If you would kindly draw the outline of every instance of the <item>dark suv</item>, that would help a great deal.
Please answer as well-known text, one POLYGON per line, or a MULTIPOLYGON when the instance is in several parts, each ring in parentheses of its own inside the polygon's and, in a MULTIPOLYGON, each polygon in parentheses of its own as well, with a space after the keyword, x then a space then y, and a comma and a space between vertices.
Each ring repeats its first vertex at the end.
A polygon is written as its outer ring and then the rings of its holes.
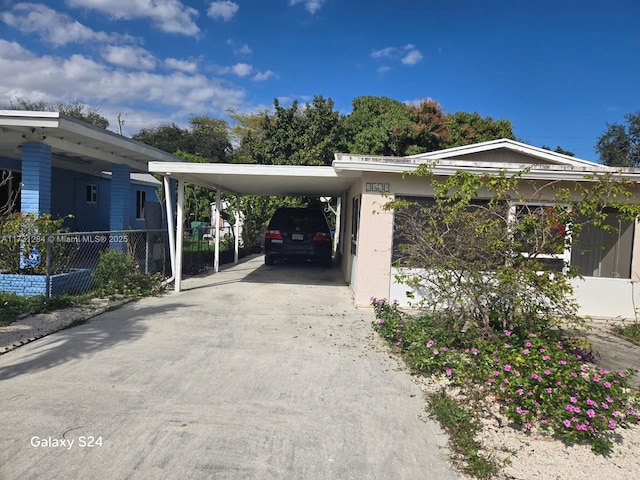
POLYGON ((273 265, 276 258, 301 259, 319 260, 324 266, 331 266, 332 260, 332 235, 326 218, 323 211, 319 209, 307 208, 282 207, 276 210, 269 223, 265 236, 265 265, 273 265))

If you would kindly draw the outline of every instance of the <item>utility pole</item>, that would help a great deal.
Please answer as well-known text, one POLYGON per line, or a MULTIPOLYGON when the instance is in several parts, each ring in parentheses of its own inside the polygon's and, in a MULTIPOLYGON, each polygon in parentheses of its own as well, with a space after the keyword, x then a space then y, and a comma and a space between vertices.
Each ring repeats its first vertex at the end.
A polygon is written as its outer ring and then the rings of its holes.
POLYGON ((122 135, 122 126, 124 125, 125 121, 123 120, 121 120, 121 113, 118 113, 117 118, 118 127, 118 131, 119 135, 122 135))

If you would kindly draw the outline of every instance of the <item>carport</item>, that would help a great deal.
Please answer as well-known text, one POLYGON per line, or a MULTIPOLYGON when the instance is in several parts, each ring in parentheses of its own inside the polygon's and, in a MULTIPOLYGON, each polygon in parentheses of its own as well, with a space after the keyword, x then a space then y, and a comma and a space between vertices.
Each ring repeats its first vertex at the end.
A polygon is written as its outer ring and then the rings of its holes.
MULTIPOLYGON (((248 195, 283 196, 336 197, 338 201, 338 210, 336 229, 337 241, 340 246, 343 240, 339 234, 341 221, 340 208, 346 192, 362 173, 354 171, 338 172, 331 166, 309 166, 197 163, 175 162, 149 162, 149 172, 164 176, 166 218, 168 230, 173 278, 176 292, 181 291, 182 255, 182 246, 184 235, 184 201, 185 181, 216 191, 216 211, 220 213, 221 203, 221 193, 224 192, 238 197, 248 195), (177 226, 173 224, 174 213, 173 209, 171 180, 177 181, 176 219, 177 226)), ((215 235, 214 272, 219 272, 219 235, 215 235)), ((234 263, 238 261, 239 243, 239 226, 237 221, 234 227, 235 245, 234 263)), ((212 220, 215 231, 219 232, 220 216, 216 215, 212 220)), ((236 218, 240 218, 239 200, 237 204, 236 218)))

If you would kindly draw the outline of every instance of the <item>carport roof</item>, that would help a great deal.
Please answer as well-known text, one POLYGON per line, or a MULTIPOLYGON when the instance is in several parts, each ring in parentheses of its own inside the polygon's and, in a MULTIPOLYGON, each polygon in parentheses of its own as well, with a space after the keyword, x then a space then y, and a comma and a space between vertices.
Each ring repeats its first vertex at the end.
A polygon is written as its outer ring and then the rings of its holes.
POLYGON ((206 187, 240 195, 311 196, 339 196, 350 187, 355 180, 361 176, 361 172, 345 172, 339 173, 331 166, 305 166, 205 163, 179 163, 149 162, 149 172, 169 176, 206 187))

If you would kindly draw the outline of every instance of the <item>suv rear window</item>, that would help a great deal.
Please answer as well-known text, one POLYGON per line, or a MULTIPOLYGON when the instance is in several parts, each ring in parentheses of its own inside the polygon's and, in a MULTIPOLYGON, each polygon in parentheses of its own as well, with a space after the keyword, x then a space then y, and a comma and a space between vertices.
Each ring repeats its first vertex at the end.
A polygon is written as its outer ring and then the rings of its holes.
POLYGON ((272 227, 285 230, 298 228, 303 231, 327 231, 327 225, 326 220, 321 210, 289 209, 278 209, 275 213, 270 223, 270 228, 272 227))

